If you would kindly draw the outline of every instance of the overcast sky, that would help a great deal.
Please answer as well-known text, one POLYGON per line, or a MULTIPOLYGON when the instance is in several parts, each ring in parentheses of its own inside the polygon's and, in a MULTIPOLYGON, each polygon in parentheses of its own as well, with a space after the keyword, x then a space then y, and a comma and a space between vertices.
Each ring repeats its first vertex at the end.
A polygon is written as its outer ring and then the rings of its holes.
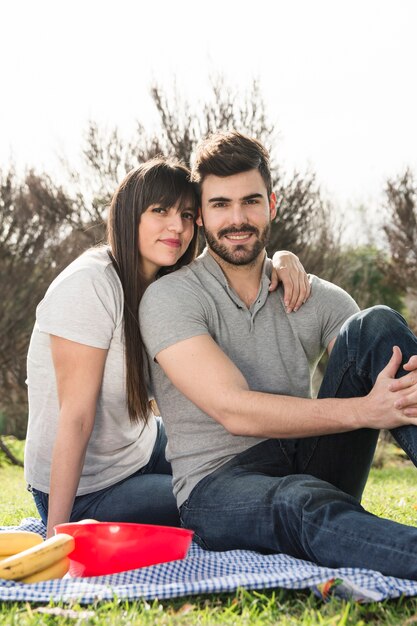
POLYGON ((0 166, 8 163, 11 157, 20 166, 28 165, 58 173, 56 154, 76 155, 89 118, 110 126, 116 124, 127 132, 137 118, 152 125, 152 109, 148 91, 153 79, 169 90, 175 77, 180 92, 194 102, 205 100, 209 75, 221 72, 237 90, 249 86, 253 78, 259 77, 270 115, 279 132, 279 160, 287 169, 308 167, 316 171, 323 188, 340 206, 379 201, 385 178, 399 174, 408 164, 417 174, 417 1, 411 0, 212 0, 208 2, 160 0, 146 3, 142 0, 35 0, 11 0, 1 3, 0 16, 1 29, 0 166))

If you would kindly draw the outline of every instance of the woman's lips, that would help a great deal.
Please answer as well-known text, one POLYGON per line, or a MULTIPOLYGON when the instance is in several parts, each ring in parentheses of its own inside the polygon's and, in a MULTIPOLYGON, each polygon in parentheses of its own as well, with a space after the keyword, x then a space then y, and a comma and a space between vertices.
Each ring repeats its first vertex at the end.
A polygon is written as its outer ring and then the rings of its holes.
POLYGON ((178 239, 160 239, 159 241, 164 244, 170 247, 177 248, 179 248, 181 245, 181 241, 178 239))

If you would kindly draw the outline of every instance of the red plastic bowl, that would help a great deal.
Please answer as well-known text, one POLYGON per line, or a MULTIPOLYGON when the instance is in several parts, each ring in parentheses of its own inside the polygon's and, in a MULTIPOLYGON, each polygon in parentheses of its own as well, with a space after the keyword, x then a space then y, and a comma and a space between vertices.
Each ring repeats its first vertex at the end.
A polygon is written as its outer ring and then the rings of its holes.
POLYGON ((88 522, 59 524, 54 527, 55 533, 67 533, 75 538, 75 549, 69 554, 70 562, 69 574, 74 577, 105 575, 184 558, 188 551, 193 535, 193 531, 174 527, 132 523, 88 522))

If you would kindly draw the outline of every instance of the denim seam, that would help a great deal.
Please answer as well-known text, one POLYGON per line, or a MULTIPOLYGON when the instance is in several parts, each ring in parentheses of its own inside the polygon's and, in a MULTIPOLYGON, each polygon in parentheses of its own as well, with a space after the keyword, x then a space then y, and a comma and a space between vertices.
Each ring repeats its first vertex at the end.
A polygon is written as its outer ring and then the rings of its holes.
POLYGON ((290 467, 291 467, 293 462, 292 461, 289 457, 286 449, 285 448, 284 442, 280 439, 276 439, 280 447, 280 448, 284 455, 290 467))
MULTIPOLYGON (((338 390, 341 384, 343 378, 350 367, 354 363, 357 375, 361 378, 365 377, 372 382, 371 376, 368 371, 359 366, 357 362, 356 356, 348 356, 339 369, 339 375, 336 381, 336 389, 338 390)), ((337 397, 335 393, 334 397, 337 397)))
POLYGON ((258 503, 252 506, 248 506, 247 501, 243 501, 238 503, 234 503, 229 507, 223 504, 218 507, 214 508, 210 508, 206 506, 188 506, 187 503, 189 501, 185 501, 180 507, 182 512, 183 509, 191 513, 197 512, 200 513, 206 512, 209 513, 227 511, 234 511, 239 510, 252 511, 250 510, 261 511, 265 510, 267 511, 271 510, 271 504, 262 505, 258 503))
MULTIPOLYGON (((375 548, 387 548, 386 544, 376 543, 369 539, 365 539, 349 533, 344 527, 341 531, 337 529, 336 524, 334 529, 324 528, 323 526, 307 520, 303 520, 302 525, 309 525, 321 533, 325 532, 325 533, 337 536, 339 538, 344 536, 349 538, 352 541, 359 545, 365 543, 375 548)), ((394 550, 400 554, 404 555, 409 557, 410 553, 408 550, 407 552, 396 547, 394 543, 390 543, 389 548, 390 550, 394 550)))
POLYGON ((401 432, 396 432, 396 438, 401 441, 402 446, 409 456, 415 459, 417 458, 417 450, 413 445, 409 444, 409 443, 406 438, 404 438, 401 432))
POLYGON ((301 468, 301 472, 298 473, 302 474, 307 473, 306 470, 317 447, 318 446, 319 438, 316 438, 315 444, 313 446, 310 454, 305 461, 305 462, 301 468))
MULTIPOLYGON (((343 378, 351 365, 356 362, 356 358, 354 357, 348 357, 344 362, 342 366, 339 369, 339 375, 336 379, 336 389, 339 389, 340 386, 343 378)), ((334 397, 336 396, 331 396, 334 397)))

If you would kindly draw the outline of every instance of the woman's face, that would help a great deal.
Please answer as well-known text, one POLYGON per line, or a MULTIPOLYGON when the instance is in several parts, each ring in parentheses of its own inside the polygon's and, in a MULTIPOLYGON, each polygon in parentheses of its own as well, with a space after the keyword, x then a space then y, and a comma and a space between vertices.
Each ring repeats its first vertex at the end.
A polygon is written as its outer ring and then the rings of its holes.
POLYGON ((138 243, 141 257, 142 270, 146 279, 153 280, 160 268, 174 265, 185 252, 193 237, 195 224, 196 211, 190 199, 184 201, 179 199, 176 204, 170 207, 166 207, 159 203, 150 205, 140 216, 138 243))

